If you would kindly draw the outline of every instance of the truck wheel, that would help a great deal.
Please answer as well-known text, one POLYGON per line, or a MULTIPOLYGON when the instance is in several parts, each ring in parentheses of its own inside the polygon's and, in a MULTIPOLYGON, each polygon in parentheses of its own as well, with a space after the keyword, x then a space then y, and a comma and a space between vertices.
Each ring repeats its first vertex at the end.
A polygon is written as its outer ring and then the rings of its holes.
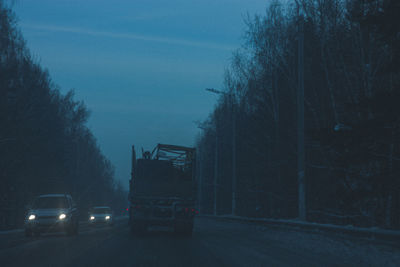
POLYGON ((182 225, 176 224, 174 226, 174 233, 178 235, 182 234, 183 230, 183 229, 182 225))
POLYGON ((192 236, 193 230, 193 226, 188 226, 185 230, 184 235, 190 237, 188 236, 192 236))
POLYGON ((192 236, 193 228, 193 224, 187 223, 185 224, 179 224, 175 225, 174 230, 175 233, 179 235, 186 236, 192 236))
POLYGON ((136 230, 134 226, 132 225, 130 225, 129 229, 130 227, 130 232, 133 236, 134 235, 136 234, 136 230))
POLYGON ((187 236, 192 236, 193 230, 193 224, 191 223, 187 224, 186 224, 184 228, 184 235, 187 236))

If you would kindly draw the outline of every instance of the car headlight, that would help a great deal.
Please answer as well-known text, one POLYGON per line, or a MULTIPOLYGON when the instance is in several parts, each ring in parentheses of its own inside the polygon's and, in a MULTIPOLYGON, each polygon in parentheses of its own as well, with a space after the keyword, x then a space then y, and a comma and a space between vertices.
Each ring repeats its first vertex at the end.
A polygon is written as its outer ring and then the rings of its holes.
POLYGON ((32 215, 29 215, 28 220, 35 220, 36 216, 34 214, 30 214, 32 215))
POLYGON ((90 220, 94 220, 96 218, 94 216, 90 216, 90 220))
POLYGON ((105 219, 108 220, 110 219, 110 216, 106 216, 105 219))
POLYGON ((62 220, 64 220, 66 218, 66 214, 63 213, 59 215, 59 219, 62 220))

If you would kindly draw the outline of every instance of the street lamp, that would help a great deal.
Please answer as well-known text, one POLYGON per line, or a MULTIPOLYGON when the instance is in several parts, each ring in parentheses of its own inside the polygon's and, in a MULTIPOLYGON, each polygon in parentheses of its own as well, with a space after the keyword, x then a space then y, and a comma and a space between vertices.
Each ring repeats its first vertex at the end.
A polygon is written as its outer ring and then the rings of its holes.
MULTIPOLYGON (((236 185, 237 181, 236 172, 236 118, 235 99, 233 94, 232 93, 228 93, 214 89, 215 88, 206 88, 207 91, 217 94, 228 96, 231 101, 232 107, 232 191, 232 215, 236 215, 236 185)), ((215 177, 215 185, 216 183, 217 175, 218 173, 217 166, 218 146, 218 141, 217 126, 216 129, 216 148, 215 177)), ((216 184, 215 186, 215 198, 216 196, 216 184)), ((215 205, 214 209, 216 210, 216 199, 215 201, 215 205)))

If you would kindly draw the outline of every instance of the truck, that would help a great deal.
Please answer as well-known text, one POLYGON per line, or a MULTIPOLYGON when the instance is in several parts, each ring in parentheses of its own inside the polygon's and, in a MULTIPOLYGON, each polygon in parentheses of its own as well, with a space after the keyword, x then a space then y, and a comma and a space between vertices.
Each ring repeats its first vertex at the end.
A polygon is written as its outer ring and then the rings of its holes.
POLYGON ((158 144, 152 152, 142 150, 142 157, 137 159, 136 154, 135 147, 132 145, 132 164, 129 194, 129 225, 132 233, 137 234, 144 233, 152 226, 166 226, 172 228, 176 234, 180 234, 191 236, 193 231, 194 221, 194 216, 199 213, 195 208, 196 185, 195 180, 195 162, 196 152, 195 148, 174 145, 162 144, 158 144))

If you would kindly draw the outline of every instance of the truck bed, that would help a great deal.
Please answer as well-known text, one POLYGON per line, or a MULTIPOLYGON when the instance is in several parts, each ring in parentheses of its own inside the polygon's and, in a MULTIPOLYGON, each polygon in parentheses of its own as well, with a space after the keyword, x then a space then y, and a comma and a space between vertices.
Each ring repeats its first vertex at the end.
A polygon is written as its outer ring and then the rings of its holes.
POLYGON ((137 162, 136 175, 135 173, 132 186, 133 196, 136 198, 146 197, 151 198, 181 198, 185 199, 193 197, 193 183, 191 170, 183 170, 173 166, 171 162, 162 160, 140 159, 137 162))

